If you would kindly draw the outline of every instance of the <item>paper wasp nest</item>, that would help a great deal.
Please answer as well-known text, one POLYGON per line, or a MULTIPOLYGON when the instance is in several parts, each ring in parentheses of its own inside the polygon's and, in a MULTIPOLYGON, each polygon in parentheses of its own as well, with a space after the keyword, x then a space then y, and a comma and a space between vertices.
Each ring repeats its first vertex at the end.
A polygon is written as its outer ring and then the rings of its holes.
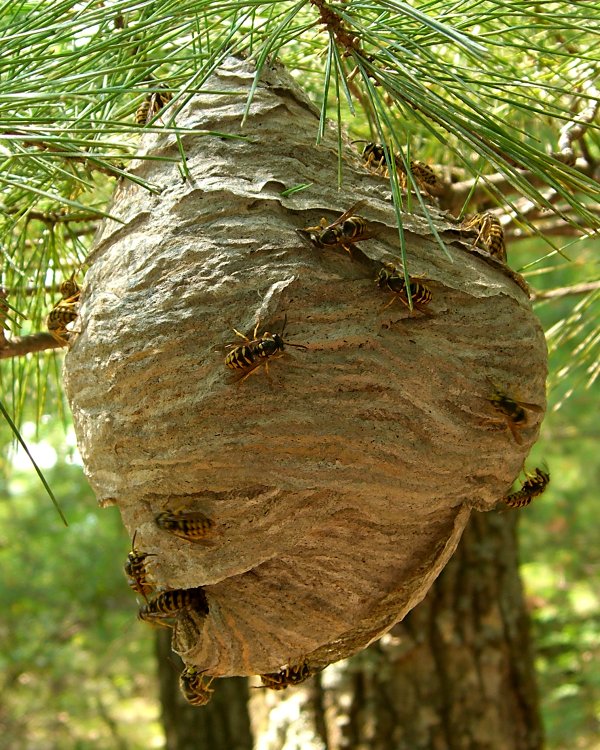
POLYGON ((182 613, 174 629, 174 647, 188 663, 217 676, 269 673, 304 658, 316 668, 354 653, 376 639, 419 602, 452 553, 472 509, 489 510, 507 493, 538 433, 545 402, 546 349, 542 331, 525 294, 508 271, 472 251, 474 235, 462 236, 455 223, 431 208, 448 254, 437 244, 423 214, 404 214, 409 274, 422 277, 433 297, 425 309, 412 313, 399 300, 383 309, 393 296, 373 281, 384 262, 400 263, 399 239, 387 180, 368 171, 350 145, 343 158, 343 187, 337 190, 337 155, 333 134, 315 146, 318 113, 286 73, 276 66, 264 71, 243 130, 240 126, 254 71, 248 62, 231 58, 177 116, 177 125, 198 131, 181 137, 190 174, 182 180, 176 137, 164 133, 144 136, 148 151, 174 161, 136 161, 131 171, 163 189, 156 195, 129 181, 118 185, 110 212, 122 222, 107 221, 96 240, 84 286, 78 328, 65 362, 67 388, 87 475, 102 505, 117 504, 136 547, 149 553, 149 576, 157 591, 203 587, 210 611, 206 618, 182 613), (243 345, 233 328, 252 338, 253 328, 279 334, 287 317, 284 339, 308 349, 289 348, 243 381, 223 364, 228 344, 243 345), (294 231, 334 219, 360 200, 372 238, 357 243, 352 255, 340 248, 317 248, 294 231), (167 510, 200 511, 215 523, 205 543, 187 541, 158 528, 154 517, 167 510), (542 409, 530 411, 515 437, 491 400, 496 389, 542 409), (309 188, 284 195, 293 186, 311 183, 309 188))

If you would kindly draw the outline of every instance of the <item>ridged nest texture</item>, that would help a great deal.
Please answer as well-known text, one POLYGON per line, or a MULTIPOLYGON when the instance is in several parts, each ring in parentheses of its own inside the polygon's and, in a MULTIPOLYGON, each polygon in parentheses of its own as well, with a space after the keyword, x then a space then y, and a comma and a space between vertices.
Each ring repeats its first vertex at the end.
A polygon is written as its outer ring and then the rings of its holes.
MULTIPOLYGON (((490 509, 507 493, 538 433, 545 402, 546 346, 527 297, 509 272, 470 251, 472 239, 462 239, 455 221, 430 208, 448 254, 438 246, 422 213, 403 214, 410 276, 424 274, 433 299, 425 309, 412 312, 388 293, 374 283, 383 262, 400 262, 398 232, 387 180, 369 173, 349 146, 344 158, 344 185, 338 191, 336 142, 329 132, 319 146, 314 143, 318 113, 286 72, 275 65, 264 72, 243 130, 240 124, 254 72, 249 62, 231 59, 206 84, 207 93, 195 96, 177 115, 177 124, 197 131, 180 137, 191 176, 183 181, 176 163, 139 160, 131 170, 163 188, 155 195, 128 181, 118 185, 110 212, 122 221, 106 221, 95 242, 84 287, 78 327, 66 359, 66 383, 86 472, 101 504, 117 504, 138 548, 150 553, 150 578, 159 590, 204 586, 209 605, 208 618, 179 617, 173 644, 188 663, 217 676, 267 673, 304 656, 318 667, 364 648, 420 601, 454 549, 472 508, 490 509), (287 318, 283 339, 308 349, 290 348, 243 381, 223 364, 229 345, 245 343, 232 330, 280 333, 287 318), (374 238, 360 242, 356 253, 312 247, 294 231, 336 218, 358 200, 374 238), (157 527, 154 516, 165 510, 201 511, 215 523, 206 543, 185 541, 157 527), (530 413, 519 445, 491 402, 495 387, 542 410, 530 413), (281 192, 302 182, 311 188, 283 197, 281 192), (236 136, 203 135, 201 131, 216 131, 236 136)), ((148 153, 178 158, 174 135, 145 135, 148 153)))

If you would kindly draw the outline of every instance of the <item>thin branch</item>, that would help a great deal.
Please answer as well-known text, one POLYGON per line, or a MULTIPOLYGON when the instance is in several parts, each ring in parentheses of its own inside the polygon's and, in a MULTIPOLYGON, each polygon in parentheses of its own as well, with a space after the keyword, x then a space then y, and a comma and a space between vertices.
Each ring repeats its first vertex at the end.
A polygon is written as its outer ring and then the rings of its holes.
POLYGON ((40 294, 58 294, 60 290, 60 284, 50 284, 41 286, 32 285, 28 285, 24 287, 5 287, 4 290, 9 295, 13 295, 20 294, 26 296, 36 296, 40 294))
POLYGON ((561 220, 547 224, 535 224, 539 234, 516 227, 509 230, 505 233, 505 238, 513 243, 541 235, 545 237, 555 236, 558 237, 580 237, 588 234, 583 227, 581 228, 567 223, 561 220))
MULTIPOLYGON (((97 226, 87 226, 72 228, 69 229, 69 235, 72 237, 78 237, 94 235, 97 230, 97 226)), ((37 247, 34 241, 28 239, 24 241, 23 246, 24 248, 29 249, 37 247)))
POLYGON ((586 293, 600 289, 600 279, 599 281, 589 282, 563 287, 557 288, 550 290, 535 292, 532 296, 532 301, 537 301, 547 299, 558 299, 568 296, 586 294, 586 293))
POLYGON ((88 156, 85 152, 71 151, 55 151, 56 143, 51 140, 47 141, 42 137, 38 140, 31 139, 29 131, 13 130, 2 132, 6 136, 17 136, 25 137, 22 143, 25 147, 33 147, 47 155, 59 157, 71 162, 82 163, 86 169, 103 173, 113 177, 122 177, 127 175, 124 163, 119 162, 114 165, 105 161, 101 162, 99 158, 92 155, 88 156))
MULTIPOLYGON (((51 225, 62 223, 77 222, 94 222, 99 220, 98 214, 90 212, 67 213, 63 210, 42 212, 33 210, 24 212, 27 219, 38 220, 46 224, 51 225)), ((20 213, 20 209, 18 206, 4 207, 3 212, 10 215, 20 213)), ((95 231, 93 228, 86 231, 95 231)))
POLYGON ((0 341, 0 359, 5 359, 22 356, 31 353, 52 349, 60 348, 66 346, 53 337, 50 333, 43 332, 20 337, 16 337, 9 340, 5 338, 3 342, 0 341))
POLYGON ((362 51, 359 38, 351 34, 344 25, 342 20, 339 15, 335 12, 321 0, 310 0, 310 3, 319 10, 320 16, 318 23, 324 24, 333 35, 336 41, 344 50, 344 56, 348 56, 353 53, 357 53, 363 57, 367 57, 362 51))
MULTIPOLYGON (((573 142, 582 138, 591 122, 594 120, 600 107, 600 91, 594 86, 591 80, 586 83, 585 87, 586 93, 595 97, 582 112, 566 124, 561 130, 558 142, 559 152, 553 155, 558 159, 569 165, 575 165, 576 159, 573 149, 573 142)), ((589 72, 594 75, 594 70, 589 72)))
MULTIPOLYGON (((481 176, 455 183, 443 182, 443 191, 440 196, 440 208, 456 215, 460 211, 468 197, 470 196, 470 203, 477 205, 489 198, 490 186, 505 195, 518 192, 518 188, 511 183, 507 176, 501 173, 495 173, 490 175, 481 176)), ((589 163, 583 159, 577 159, 574 166, 579 172, 590 177, 594 175, 595 165, 589 163)), ((541 187, 546 185, 544 179, 526 170, 521 170, 520 175, 535 187, 541 187)))
POLYGON ((7 315, 8 308, 5 302, 8 296, 7 292, 4 288, 0 288, 0 350, 5 346, 7 340, 4 332, 7 315))

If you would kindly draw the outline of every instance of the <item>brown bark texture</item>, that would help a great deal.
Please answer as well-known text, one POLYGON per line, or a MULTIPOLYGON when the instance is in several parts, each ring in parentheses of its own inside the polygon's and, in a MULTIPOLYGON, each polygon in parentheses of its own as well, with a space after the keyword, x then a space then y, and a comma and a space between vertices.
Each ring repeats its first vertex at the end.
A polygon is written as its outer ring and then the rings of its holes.
POLYGON ((409 275, 423 275, 433 298, 426 309, 411 311, 373 283, 385 263, 400 264, 397 219, 386 179, 368 172, 348 143, 343 159, 343 186, 338 190, 336 140, 332 130, 315 146, 318 113, 287 73, 275 64, 264 70, 244 127, 240 127, 254 72, 249 62, 231 58, 177 115, 177 124, 194 131, 180 137, 190 175, 180 178, 177 139, 167 132, 147 137, 148 153, 174 161, 141 160, 132 170, 163 188, 157 196, 124 181, 116 191, 110 212, 121 221, 106 221, 96 239, 82 295, 78 328, 65 361, 66 385, 86 471, 101 504, 117 504, 138 548, 149 553, 149 578, 158 590, 204 587, 209 616, 182 610, 175 623, 173 645, 186 663, 215 676, 263 674, 305 660, 314 671, 360 650, 387 631, 420 601, 453 552, 472 509, 490 510, 508 491, 537 435, 545 404, 546 348, 542 331, 516 275, 508 267, 472 249, 473 236, 463 237, 456 222, 432 207, 429 221, 412 195, 412 213, 402 212, 409 275), (243 381, 223 365, 228 344, 244 342, 232 332, 281 332, 287 318, 284 340, 306 346, 308 350, 290 348, 243 381), (339 247, 314 247, 294 230, 334 221, 359 200, 371 236, 347 251, 339 247), (156 526, 156 514, 168 511, 203 512, 215 524, 204 543, 179 538, 156 526), (496 388, 536 407, 513 434, 492 401, 496 388), (291 187, 311 183, 308 189, 284 195, 291 187))
POLYGON ((387 634, 361 654, 327 669, 305 684, 278 694, 253 693, 251 702, 256 738, 255 750, 401 750, 541 750, 543 744, 528 618, 519 577, 515 524, 516 512, 474 514, 452 559, 431 588, 424 600, 387 634))

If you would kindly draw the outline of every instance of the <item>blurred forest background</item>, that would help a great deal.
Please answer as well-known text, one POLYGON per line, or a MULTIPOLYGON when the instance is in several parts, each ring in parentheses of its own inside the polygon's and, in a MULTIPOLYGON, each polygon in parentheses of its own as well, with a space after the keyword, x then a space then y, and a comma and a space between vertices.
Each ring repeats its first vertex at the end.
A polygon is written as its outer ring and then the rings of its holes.
MULTIPOLYGON (((46 413, 37 431, 32 420, 24 424, 24 434, 70 522, 64 529, 22 450, 13 451, 6 459, 14 463, 10 472, 3 471, 0 535, 0 555, 3 583, 0 593, 1 619, 0 748, 159 748, 163 746, 154 649, 155 632, 136 620, 136 604, 121 569, 130 547, 116 508, 99 510, 83 475, 68 418, 46 413)), ((519 514, 521 568, 533 625, 543 715, 549 749, 598 749, 600 725, 600 533, 598 528, 600 472, 598 387, 577 393, 548 414, 531 458, 532 466, 546 460, 553 478, 545 495, 519 514)), ((579 299, 574 295, 550 306, 541 303, 535 307, 547 330, 561 317, 572 314, 579 299)), ((534 280, 536 289, 555 288, 571 281, 576 270, 566 267, 534 280)), ((553 370, 567 366, 572 356, 568 349, 553 353, 553 370)), ((510 257, 532 257, 536 248, 520 246, 510 257)), ((3 444, 10 442, 9 429, 2 425, 3 444)))
MULTIPOLYGON (((163 748, 154 632, 136 620, 136 603, 121 570, 130 546, 116 508, 100 510, 84 478, 68 410, 60 390, 61 351, 48 351, 2 361, 1 395, 70 523, 65 529, 22 448, 15 444, 9 424, 0 419, 0 556, 2 575, 0 594, 0 747, 12 750, 54 748, 163 748)), ((21 284, 16 306, 27 318, 9 312, 12 331, 23 335, 44 330, 44 317, 57 298, 56 285, 82 261, 114 184, 106 174, 118 175, 139 141, 133 115, 148 90, 150 74, 192 91, 210 67, 208 63, 194 76, 194 55, 213 63, 236 31, 245 39, 238 3, 219 5, 226 31, 218 28, 213 2, 177 3, 54 3, 54 48, 43 29, 38 38, 26 37, 27 21, 38 3, 0 3, 0 27, 8 54, 1 66, 0 113, 2 120, 2 285, 10 290, 21 284), (63 122, 75 124, 69 143, 54 133, 54 159, 39 146, 40 133, 60 120, 62 106, 69 110, 63 122), (58 210, 82 211, 74 224, 47 221, 58 210), (203 50, 194 26, 223 36, 203 50), (38 50, 19 67, 20 36, 38 50), (110 35, 137 25, 137 37, 117 43, 110 35), (71 77, 72 51, 87 52, 80 71, 71 77), (41 63, 62 50, 54 61, 56 80, 41 63), (24 265, 16 269, 14 259, 21 251, 24 265), (32 86, 36 65, 41 73, 32 86)), ((510 266, 522 271, 535 292, 533 305, 546 331, 550 354, 549 410, 528 466, 548 464, 552 477, 548 491, 519 515, 521 569, 533 625, 543 717, 548 750, 600 749, 600 507, 599 394, 600 292, 597 238, 547 225, 546 237, 532 236, 526 220, 511 232, 508 248, 510 266), (547 244, 549 237, 557 238, 568 259, 547 244)), ((514 140, 503 144, 514 157, 522 127, 543 152, 555 139, 574 106, 574 80, 597 79, 592 16, 584 3, 510 3, 519 13, 526 4, 545 34, 537 39, 539 86, 550 114, 541 116, 530 103, 493 100, 497 120, 510 119, 514 140), (558 59, 559 79, 548 72, 558 59), (590 69, 583 76, 579 59, 590 69)), ((249 29, 255 23, 258 57, 280 47, 272 44, 271 28, 291 43, 283 57, 319 102, 327 101, 356 138, 378 135, 369 111, 353 119, 346 103, 323 85, 320 32, 305 49, 295 43, 316 22, 301 15, 293 33, 280 21, 285 3, 264 3, 262 18, 256 9, 243 18, 249 29)), ((406 121, 406 137, 422 160, 451 168, 462 158, 463 177, 487 170, 487 162, 457 132, 445 142, 432 137, 432 125, 406 121)), ((454 3, 449 23, 478 6, 481 17, 464 24, 509 56, 533 43, 525 22, 500 35, 497 28, 506 21, 503 3, 454 3)), ((446 39, 438 51, 459 68, 465 61, 446 39)), ((424 47, 438 43, 439 28, 422 20, 424 47)), ((344 5, 357 19, 382 9, 357 2, 344 5)), ((591 162, 599 158, 597 130, 593 129, 585 147, 591 162)), ((438 19, 445 4, 432 1, 414 4, 438 19)), ((482 200, 485 208, 501 204, 501 196, 492 190, 482 200)), ((375 46, 376 40, 357 22, 355 32, 375 46)), ((587 206, 597 212, 597 201, 587 186, 587 206)), ((515 76, 533 63, 524 57, 515 76)), ((483 77, 472 86, 488 85, 483 77)))

